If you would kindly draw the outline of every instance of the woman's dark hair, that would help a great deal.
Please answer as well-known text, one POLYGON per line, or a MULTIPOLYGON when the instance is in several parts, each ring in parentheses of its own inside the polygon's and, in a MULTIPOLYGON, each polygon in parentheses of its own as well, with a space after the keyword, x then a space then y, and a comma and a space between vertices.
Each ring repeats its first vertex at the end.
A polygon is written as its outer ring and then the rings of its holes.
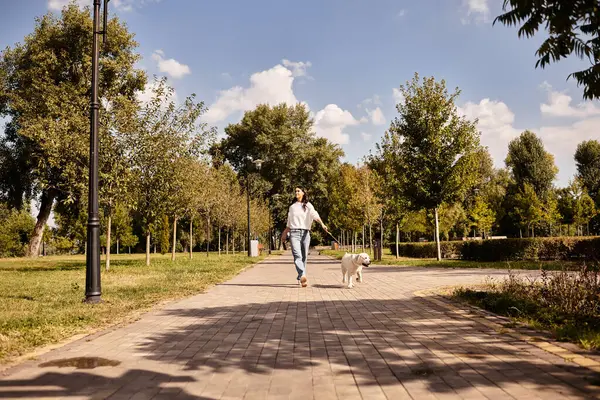
MULTIPOLYGON (((294 187, 303 191, 303 196, 301 201, 302 203, 303 209, 305 212, 307 208, 308 198, 308 194, 306 190, 302 187, 300 186, 299 186, 294 187)), ((293 205, 294 204, 298 201, 297 200, 294 195, 294 199, 293 199, 291 204, 293 205)))

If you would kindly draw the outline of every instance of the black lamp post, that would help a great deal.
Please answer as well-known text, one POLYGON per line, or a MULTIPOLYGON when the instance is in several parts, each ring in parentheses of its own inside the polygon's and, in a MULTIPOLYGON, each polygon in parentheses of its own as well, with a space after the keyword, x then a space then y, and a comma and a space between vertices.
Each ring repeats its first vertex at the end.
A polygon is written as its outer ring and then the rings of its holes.
POLYGON ((85 301, 89 303, 97 303, 101 301, 100 260, 100 225, 98 201, 98 147, 99 142, 98 131, 98 113, 99 109, 98 94, 98 61, 99 57, 98 40, 98 35, 102 34, 104 44, 107 28, 107 5, 110 0, 104 0, 103 31, 98 31, 100 20, 100 10, 101 0, 93 0, 93 32, 92 55, 92 78, 90 117, 90 154, 89 177, 88 213, 87 234, 86 279, 85 301))
MULTIPOLYGON (((248 167, 248 172, 246 181, 247 187, 247 233, 247 244, 248 248, 247 253, 248 257, 251 257, 251 233, 250 210, 250 170, 248 167)), ((253 161, 250 157, 247 161, 253 163, 258 171, 260 171, 262 164, 262 160, 258 159, 253 161)))

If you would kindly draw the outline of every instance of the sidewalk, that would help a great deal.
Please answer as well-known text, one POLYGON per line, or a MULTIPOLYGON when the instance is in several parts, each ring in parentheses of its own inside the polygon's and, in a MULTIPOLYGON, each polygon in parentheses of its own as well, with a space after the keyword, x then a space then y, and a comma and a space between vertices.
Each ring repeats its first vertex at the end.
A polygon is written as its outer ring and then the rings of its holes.
POLYGON ((312 253, 309 257, 309 288, 298 288, 291 254, 266 260, 203 294, 170 304, 164 308, 144 315, 140 320, 121 328, 106 331, 80 340, 11 369, 8 376, 0 376, 0 398, 29 399, 315 399, 569 399, 597 398, 600 388, 584 378, 593 371, 540 349, 534 345, 497 332, 466 313, 459 314, 428 298, 415 296, 415 292, 439 286, 479 282, 489 275, 502 276, 504 271, 409 268, 374 266, 364 271, 364 282, 351 289, 342 288, 339 262, 312 253), (102 358, 113 365, 84 369, 69 367, 42 366, 46 363, 75 357, 102 358))

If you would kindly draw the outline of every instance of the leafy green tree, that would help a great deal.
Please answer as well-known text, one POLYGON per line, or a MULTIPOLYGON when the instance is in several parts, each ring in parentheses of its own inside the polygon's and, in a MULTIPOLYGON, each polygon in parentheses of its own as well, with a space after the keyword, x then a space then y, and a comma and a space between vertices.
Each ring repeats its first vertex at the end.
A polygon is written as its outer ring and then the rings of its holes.
POLYGON ((578 173, 578 177, 586 188, 590 197, 595 201, 597 207, 600 207, 600 141, 596 140, 589 140, 580 143, 577 148, 574 158, 575 158, 578 173))
POLYGON ((511 212, 519 223, 521 228, 526 228, 528 233, 531 232, 532 236, 535 236, 535 226, 543 220, 544 216, 543 202, 538 197, 534 188, 533 185, 527 182, 519 191, 514 198, 515 206, 511 212))
POLYGON ((0 257, 20 257, 24 255, 26 250, 30 234, 35 224, 35 220, 26 209, 21 210, 11 209, 4 203, 0 203, 0 226, 3 226, 0 230, 0 257))
MULTIPOLYGON (((11 133, 3 138, 5 148, 14 144, 19 151, 11 161, 17 169, 10 173, 25 177, 21 186, 9 185, 13 191, 10 197, 17 198, 36 193, 40 201, 40 210, 35 227, 30 237, 28 256, 38 255, 44 227, 52 209, 55 200, 68 203, 78 201, 81 193, 86 192, 89 149, 89 107, 91 84, 92 20, 89 7, 82 11, 73 3, 64 8, 60 17, 50 13, 38 18, 33 32, 25 37, 24 42, 4 50, 0 58, 0 115, 9 117, 11 133)), ((108 23, 108 34, 110 38, 101 48, 99 85, 99 97, 108 102, 119 95, 133 98, 136 89, 142 89, 146 79, 144 71, 134 69, 134 65, 139 59, 139 55, 134 51, 137 45, 125 25, 113 17, 108 23)))
POLYGON ((133 177, 136 208, 140 215, 146 238, 146 264, 150 264, 150 239, 153 228, 160 216, 166 215, 171 211, 170 206, 174 199, 173 195, 180 192, 183 183, 178 160, 183 157, 200 156, 210 143, 214 136, 214 130, 197 121, 206 110, 203 103, 194 101, 195 95, 190 96, 180 105, 175 104, 173 97, 173 88, 167 85, 166 78, 154 81, 151 99, 142 105, 135 120, 128 126, 131 131, 126 134, 128 142, 129 155, 134 173, 133 177))
POLYGON ((453 94, 448 94, 444 80, 436 82, 434 78, 424 78, 422 85, 417 73, 412 80, 400 88, 405 100, 396 106, 399 114, 391 124, 390 133, 398 136, 398 143, 397 165, 402 167, 396 174, 405 174, 400 190, 412 208, 433 210, 435 217, 435 237, 438 249, 436 258, 441 259, 439 239, 438 208, 443 202, 452 203, 463 198, 465 194, 476 182, 476 164, 479 147, 479 134, 474 123, 458 115, 455 100, 461 92, 457 88, 453 94))
POLYGON ((583 193, 581 197, 578 200, 575 212, 574 219, 575 223, 581 227, 587 226, 587 232, 589 235, 589 223, 592 218, 596 216, 597 212, 594 201, 591 198, 587 193, 583 193))
POLYGON ((486 237, 491 229, 496 219, 496 216, 494 211, 484 199, 483 197, 477 195, 473 208, 469 212, 469 218, 471 221, 471 226, 477 229, 481 233, 483 237, 486 237))
POLYGON ((250 179, 253 184, 252 193, 263 193, 268 198, 276 194, 283 195, 276 202, 273 209, 279 213, 275 215, 274 224, 282 231, 286 222, 288 202, 295 186, 307 187, 312 202, 326 221, 329 215, 327 198, 329 177, 337 171, 339 159, 344 154, 339 147, 322 138, 316 138, 313 129, 313 122, 306 107, 301 104, 290 106, 283 104, 272 106, 263 104, 252 110, 246 112, 239 123, 228 125, 225 129, 226 137, 211 149, 215 165, 228 161, 238 173, 241 181, 245 180, 249 172, 254 172, 249 166, 249 159, 262 159, 263 163, 259 173, 261 179, 250 179))
POLYGON ((370 154, 367 158, 367 165, 376 173, 379 178, 378 192, 377 195, 380 201, 389 221, 396 226, 396 234, 395 238, 396 250, 396 258, 399 257, 398 244, 400 240, 400 229, 405 223, 409 211, 406 199, 401 194, 401 186, 404 175, 397 172, 402 170, 398 158, 400 141, 398 135, 393 135, 386 131, 381 142, 376 144, 376 154, 370 154))
MULTIPOLYGON (((440 234, 445 240, 449 240, 453 234, 460 233, 463 237, 466 230, 465 225, 468 225, 466 211, 460 202, 455 203, 450 205, 445 203, 441 204, 438 210, 439 216, 439 230, 440 234)), ((432 215, 430 219, 433 220, 434 216, 432 215)))
POLYGON ((129 151, 126 134, 129 129, 127 125, 134 121, 137 110, 137 105, 135 101, 129 99, 124 96, 120 96, 111 103, 101 115, 100 122, 101 123, 99 153, 99 200, 104 212, 104 234, 106 243, 105 266, 106 271, 110 270, 111 250, 111 237, 115 208, 122 205, 126 209, 132 208, 135 195, 132 189, 136 187, 132 183, 133 176, 128 155, 129 151))
POLYGON ((116 243, 116 250, 118 255, 120 251, 120 246, 130 247, 136 245, 139 239, 133 234, 132 227, 132 218, 130 214, 130 209, 122 203, 116 205, 113 210, 113 216, 112 221, 116 243))
POLYGON ((573 54, 592 63, 589 68, 571 73, 568 77, 574 77, 579 85, 584 87, 583 97, 589 99, 600 98, 600 8, 597 0, 503 0, 503 13, 494 20, 508 26, 522 24, 518 31, 518 36, 530 38, 534 36, 543 25, 549 35, 542 43, 535 54, 539 57, 535 65, 543 68, 552 62, 556 62, 573 54))
POLYGON ((555 165, 554 158, 550 153, 546 152, 542 140, 532 132, 528 131, 524 131, 519 137, 512 140, 509 144, 508 153, 505 162, 510 171, 515 182, 518 187, 523 189, 526 183, 531 185, 537 195, 544 199, 551 193, 553 186, 553 182, 558 172, 558 168, 555 165))
POLYGON ((505 201, 511 181, 511 179, 509 171, 505 169, 494 169, 490 178, 490 179, 481 186, 478 193, 484 200, 487 205, 496 217, 494 224, 499 227, 501 221, 503 220, 507 213, 508 208, 505 201))
POLYGON ((575 218, 576 206, 577 201, 572 190, 572 183, 570 186, 565 188, 561 188, 557 190, 557 209, 561 216, 561 223, 568 226, 567 234, 570 235, 570 229, 571 225, 575 222, 575 218))

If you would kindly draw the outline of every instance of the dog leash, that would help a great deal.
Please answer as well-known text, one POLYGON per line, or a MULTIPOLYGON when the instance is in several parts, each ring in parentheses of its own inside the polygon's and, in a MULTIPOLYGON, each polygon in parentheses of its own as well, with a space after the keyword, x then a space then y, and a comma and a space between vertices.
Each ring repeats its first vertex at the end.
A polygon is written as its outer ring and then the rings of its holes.
POLYGON ((325 230, 328 235, 336 242, 339 244, 340 244, 338 240, 327 230, 325 230))

